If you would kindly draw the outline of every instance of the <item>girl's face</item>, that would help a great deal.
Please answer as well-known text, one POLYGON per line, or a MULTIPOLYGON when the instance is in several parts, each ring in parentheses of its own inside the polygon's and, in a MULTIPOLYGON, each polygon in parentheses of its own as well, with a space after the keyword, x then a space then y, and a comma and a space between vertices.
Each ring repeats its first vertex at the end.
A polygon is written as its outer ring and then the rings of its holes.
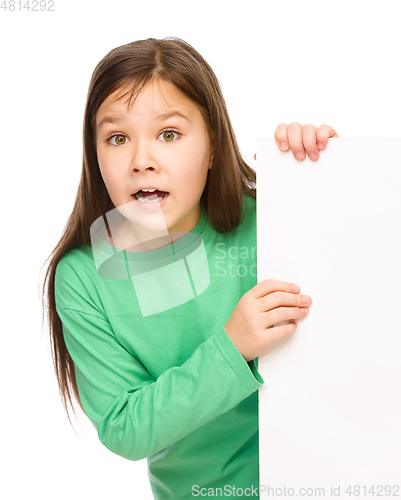
POLYGON ((152 80, 143 87, 128 111, 125 101, 127 97, 117 100, 122 90, 117 91, 109 96, 101 105, 96 116, 96 142, 98 162, 103 179, 113 204, 117 207, 124 205, 135 209, 136 214, 140 214, 140 225, 143 231, 151 231, 150 238, 161 235, 161 225, 154 222, 161 217, 171 237, 172 232, 190 232, 200 220, 200 199, 206 183, 208 171, 212 165, 213 154, 203 116, 196 105, 169 82, 152 80), (139 189, 150 187, 170 193, 163 202, 141 203, 133 196, 139 189))

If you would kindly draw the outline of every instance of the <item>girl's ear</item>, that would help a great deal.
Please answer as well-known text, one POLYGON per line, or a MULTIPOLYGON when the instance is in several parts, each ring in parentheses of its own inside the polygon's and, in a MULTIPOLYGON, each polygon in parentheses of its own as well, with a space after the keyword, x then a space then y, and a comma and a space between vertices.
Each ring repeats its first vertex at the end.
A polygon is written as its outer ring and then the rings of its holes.
POLYGON ((209 161, 209 165, 208 169, 210 170, 212 167, 214 152, 214 140, 212 140, 211 147, 211 152, 209 161))

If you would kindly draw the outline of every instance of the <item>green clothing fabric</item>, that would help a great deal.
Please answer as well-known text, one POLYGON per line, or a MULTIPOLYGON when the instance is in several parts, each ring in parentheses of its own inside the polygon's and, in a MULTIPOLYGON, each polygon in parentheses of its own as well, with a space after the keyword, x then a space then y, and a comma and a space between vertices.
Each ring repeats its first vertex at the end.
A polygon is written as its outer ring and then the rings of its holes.
POLYGON ((149 479, 154 498, 158 500, 178 500, 204 496, 214 488, 215 496, 227 495, 240 496, 242 487, 244 498, 258 498, 259 474, 258 389, 264 382, 257 369, 257 358, 247 363, 226 333, 224 326, 243 294, 256 285, 256 201, 243 194, 244 211, 239 227, 230 233, 218 234, 210 225, 203 203, 199 222, 191 232, 168 246, 146 252, 120 251, 104 240, 99 243, 101 252, 109 259, 95 265, 94 252, 89 245, 72 250, 62 257, 56 268, 55 291, 57 311, 62 322, 65 342, 74 363, 79 395, 86 414, 97 430, 101 443, 113 452, 129 460, 139 460, 147 457, 149 479))

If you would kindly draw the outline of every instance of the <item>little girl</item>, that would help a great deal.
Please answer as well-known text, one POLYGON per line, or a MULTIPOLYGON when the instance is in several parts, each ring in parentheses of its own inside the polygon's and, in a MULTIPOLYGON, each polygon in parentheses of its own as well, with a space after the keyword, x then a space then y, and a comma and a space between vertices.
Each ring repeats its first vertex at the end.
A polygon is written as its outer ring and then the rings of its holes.
MULTIPOLYGON (((295 319, 306 315, 312 300, 299 294, 299 288, 290 283, 269 279, 257 284, 256 265, 256 175, 241 156, 216 76, 204 58, 180 38, 149 39, 114 48, 94 69, 88 92, 83 129, 83 169, 74 208, 47 270, 50 332, 56 373, 66 412, 72 393, 98 432, 99 439, 109 450, 131 461, 147 457, 149 478, 154 498, 161 500, 227 495, 259 498, 258 390, 264 382, 258 371, 257 357, 271 343, 295 332, 295 319), (275 328, 274 324, 288 320, 287 324, 275 328)), ((336 133, 327 124, 318 128, 296 124, 278 126, 275 138, 280 149, 308 155, 317 154, 336 133)))

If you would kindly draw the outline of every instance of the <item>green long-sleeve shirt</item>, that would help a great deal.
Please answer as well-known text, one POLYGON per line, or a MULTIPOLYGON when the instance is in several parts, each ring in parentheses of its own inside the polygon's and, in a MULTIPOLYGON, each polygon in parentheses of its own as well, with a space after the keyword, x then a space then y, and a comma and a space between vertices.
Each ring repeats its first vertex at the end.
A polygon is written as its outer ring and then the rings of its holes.
POLYGON ((256 285, 256 203, 251 197, 243 195, 244 213, 240 226, 229 233, 219 234, 211 228, 202 202, 200 220, 192 231, 172 244, 152 251, 138 252, 119 250, 103 239, 97 241, 96 248, 84 247, 70 251, 59 262, 56 269, 55 288, 57 311, 62 321, 65 343, 74 363, 79 394, 85 412, 97 430, 100 441, 113 452, 129 460, 148 459, 148 472, 153 495, 158 500, 178 500, 204 496, 213 487, 215 496, 229 493, 250 498, 260 498, 255 493, 259 486, 258 389, 264 382, 257 369, 257 359, 247 363, 226 333, 224 326, 243 294, 256 285))

